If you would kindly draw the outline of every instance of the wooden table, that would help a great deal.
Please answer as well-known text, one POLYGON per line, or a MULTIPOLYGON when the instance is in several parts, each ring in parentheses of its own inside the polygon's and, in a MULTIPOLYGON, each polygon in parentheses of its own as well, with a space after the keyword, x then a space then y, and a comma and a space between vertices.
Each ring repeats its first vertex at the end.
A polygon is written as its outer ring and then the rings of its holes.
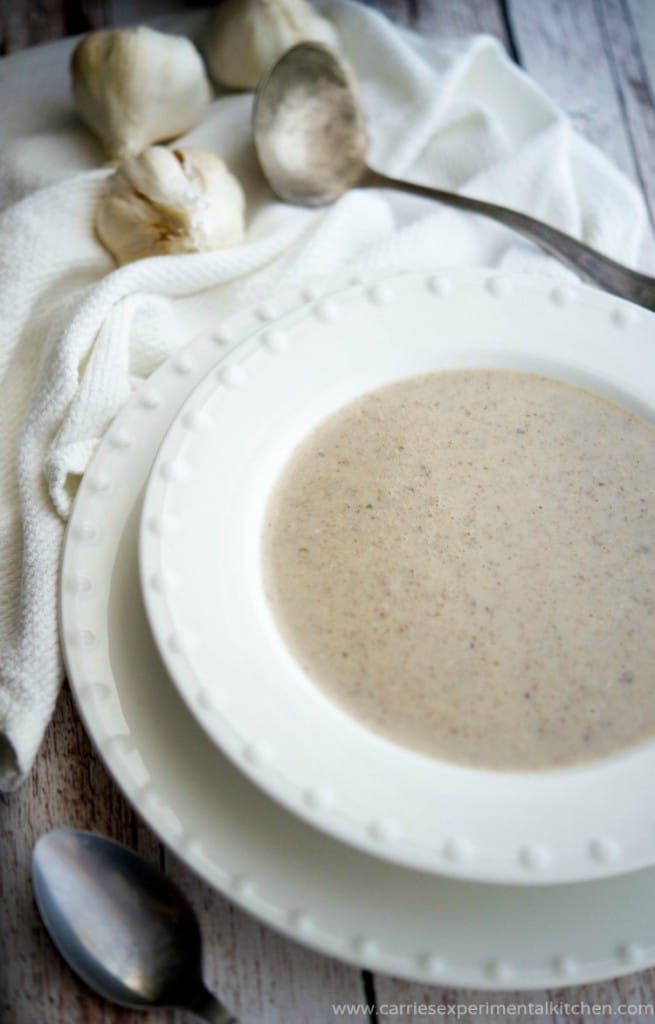
MULTIPOLYGON (((133 846, 160 865, 184 888, 200 915, 206 939, 206 978, 248 1024, 320 1024, 336 1020, 331 1004, 339 1002, 371 1004, 377 1008, 342 1019, 415 1022, 426 1020, 428 1005, 505 1003, 508 1010, 462 1014, 459 1020, 481 1024, 520 1020, 595 1021, 618 1017, 619 1004, 655 1004, 655 969, 607 983, 547 992, 491 994, 430 987, 360 971, 301 948, 245 915, 206 885, 165 849, 124 801, 92 749, 65 689, 33 772, 19 793, 1 799, 0 896, 0 1020, 5 1024, 128 1024, 144 1020, 141 1014, 118 1010, 101 1002, 76 981, 51 947, 34 909, 29 878, 29 857, 38 834, 61 824, 104 832, 133 846), (564 999, 571 1003, 610 1004, 615 1011, 594 1015, 584 1007, 565 1015, 545 1003, 564 999), (546 1012, 530 1017, 517 1012, 516 1003, 541 1003, 546 1012)), ((652 227, 655 193, 655 0, 383 0, 376 4, 401 23, 412 23, 423 32, 449 36, 482 31, 498 37, 511 53, 569 115, 574 124, 636 182, 646 197, 652 227)), ((0 0, 0 53, 68 33, 108 24, 135 22, 178 6, 177 0, 81 0, 65 3, 54 0, 33 4, 0 0)), ((621 1016, 624 1021, 655 1021, 655 1010, 621 1016)), ((161 1012, 150 1015, 153 1023, 186 1018, 161 1012)))

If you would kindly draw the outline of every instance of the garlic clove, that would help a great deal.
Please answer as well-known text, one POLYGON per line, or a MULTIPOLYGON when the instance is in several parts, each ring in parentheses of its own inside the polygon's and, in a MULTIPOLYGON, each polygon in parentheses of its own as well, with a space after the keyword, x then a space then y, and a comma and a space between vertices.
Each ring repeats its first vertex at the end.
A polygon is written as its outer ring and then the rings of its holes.
POLYGON ((205 49, 205 55, 210 73, 218 84, 236 89, 255 89, 261 78, 285 51, 303 41, 321 42, 334 49, 338 48, 338 35, 333 25, 318 13, 304 0, 224 0, 213 16, 205 49))
POLYGON ((211 152, 190 147, 171 150, 165 147, 155 146, 124 162, 108 180, 106 190, 98 205, 95 226, 101 242, 121 264, 154 255, 210 251, 238 244, 244 237, 245 198, 240 184, 221 159, 211 152))
POLYGON ((186 37, 169 35, 146 27, 129 29, 102 30, 90 33, 77 44, 71 59, 72 88, 78 111, 87 125, 101 140, 110 158, 123 159, 137 154, 154 142, 176 138, 197 124, 211 98, 211 90, 200 55, 192 43, 186 37))

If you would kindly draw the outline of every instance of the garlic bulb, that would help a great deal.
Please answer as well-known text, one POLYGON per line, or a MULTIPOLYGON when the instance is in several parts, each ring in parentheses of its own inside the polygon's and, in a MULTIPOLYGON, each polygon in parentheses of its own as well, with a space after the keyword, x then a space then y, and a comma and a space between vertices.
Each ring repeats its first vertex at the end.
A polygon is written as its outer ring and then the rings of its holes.
POLYGON ((217 83, 235 89, 255 89, 262 77, 285 51, 302 41, 318 41, 336 49, 338 45, 338 36, 332 24, 313 10, 306 0, 224 0, 213 16, 205 49, 205 55, 210 72, 217 83))
POLYGON ((174 139, 197 124, 211 97, 211 90, 200 54, 186 37, 168 35, 143 26, 132 29, 102 30, 90 33, 79 42, 72 55, 71 66, 73 93, 80 114, 88 127, 100 138, 110 158, 123 159, 137 154, 154 142, 174 139))
POLYGON ((209 251, 237 244, 243 239, 245 201, 242 187, 220 158, 208 151, 193 148, 171 149, 155 145, 123 163, 108 180, 107 189, 98 206, 95 224, 99 239, 121 264, 152 255, 209 251))

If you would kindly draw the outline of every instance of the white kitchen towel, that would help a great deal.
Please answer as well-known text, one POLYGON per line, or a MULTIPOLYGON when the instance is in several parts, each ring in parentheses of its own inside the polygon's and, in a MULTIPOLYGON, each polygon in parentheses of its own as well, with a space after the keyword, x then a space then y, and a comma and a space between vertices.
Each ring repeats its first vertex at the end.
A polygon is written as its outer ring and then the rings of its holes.
MULTIPOLYGON (((28 772, 50 717, 63 673, 57 632, 56 581, 64 524, 78 483, 98 441, 130 392, 186 340, 209 309, 217 321, 290 283, 345 267, 388 270, 481 264, 559 274, 569 273, 527 243, 492 222, 401 193, 356 189, 329 208, 317 211, 287 207, 273 199, 258 170, 249 134, 250 95, 218 95, 203 122, 183 140, 217 150, 244 182, 248 199, 248 235, 240 247, 207 255, 159 257, 117 269, 93 235, 93 212, 107 173, 96 143, 76 119, 67 95, 68 42, 5 59, 0 69, 0 291, 0 787, 13 789, 28 772)), ((359 77, 370 130, 370 161, 380 169, 499 201, 538 216, 628 263, 636 259, 646 219, 636 189, 598 151, 573 132, 563 115, 508 59, 494 40, 483 36, 456 40, 425 39, 393 26, 378 13, 347 0, 325 0, 319 6, 337 25, 344 51, 359 77)))

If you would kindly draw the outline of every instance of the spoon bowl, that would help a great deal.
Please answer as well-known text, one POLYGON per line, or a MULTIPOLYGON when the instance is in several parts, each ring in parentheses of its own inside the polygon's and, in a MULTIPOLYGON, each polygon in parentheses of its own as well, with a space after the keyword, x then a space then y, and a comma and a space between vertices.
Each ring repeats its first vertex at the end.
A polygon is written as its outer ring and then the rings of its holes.
POLYGON ((62 956, 84 982, 107 1000, 137 1009, 171 1006, 185 1007, 208 1021, 236 1024, 233 1016, 205 989, 201 972, 202 939, 195 913, 181 892, 159 870, 121 844, 89 832, 62 829, 50 832, 38 840, 32 856, 32 879, 36 902, 47 930, 62 956))

